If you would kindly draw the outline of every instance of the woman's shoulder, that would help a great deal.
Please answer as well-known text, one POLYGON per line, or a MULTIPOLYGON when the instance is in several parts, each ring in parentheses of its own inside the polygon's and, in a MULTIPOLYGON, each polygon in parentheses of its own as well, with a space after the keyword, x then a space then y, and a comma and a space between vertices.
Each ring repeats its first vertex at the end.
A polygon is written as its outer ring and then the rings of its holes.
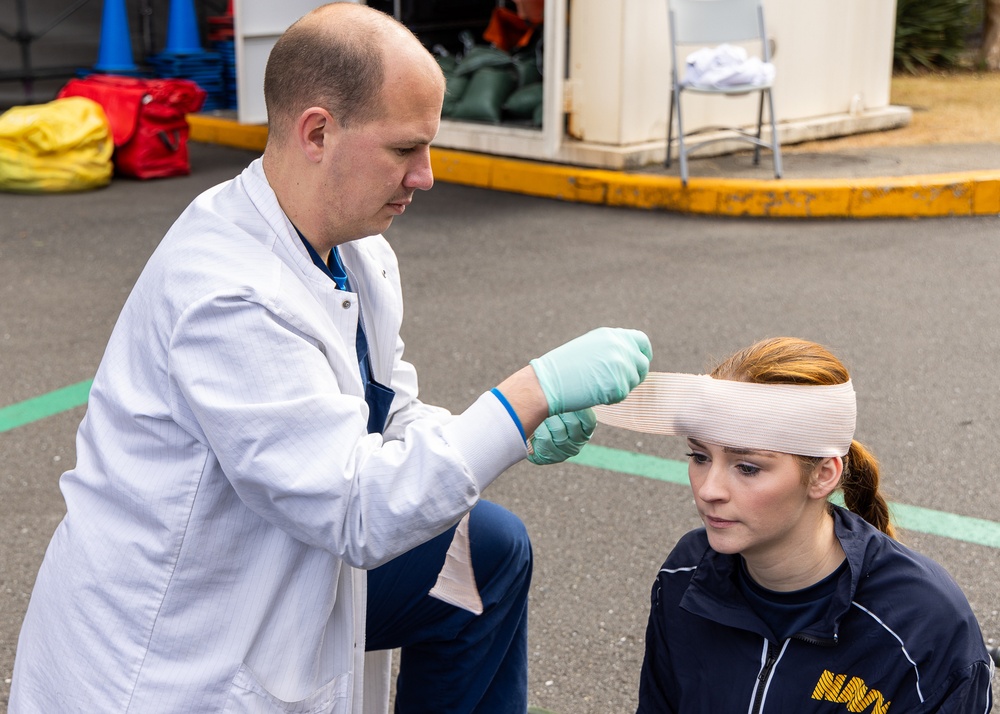
POLYGON ((856 599, 892 600, 897 596, 904 596, 907 600, 921 607, 924 612, 943 612, 953 610, 965 616, 972 611, 963 591, 947 570, 934 560, 887 537, 874 548, 863 569, 856 599))
POLYGON ((943 566, 930 558, 880 533, 872 543, 851 604, 851 622, 871 632, 882 632, 892 648, 899 647, 918 674, 927 695, 934 699, 957 682, 972 677, 989 663, 982 632, 971 606, 962 589, 943 566))
POLYGON ((852 599, 854 606, 887 627, 907 631, 917 622, 924 631, 931 629, 954 634, 957 626, 963 623, 971 627, 976 621, 968 600, 961 588, 944 566, 927 556, 872 528, 871 532, 858 539, 861 552, 852 567, 855 572, 856 588, 852 599))
POLYGON ((958 585, 943 566, 929 557, 872 527, 855 514, 841 510, 842 517, 838 532, 842 544, 859 575, 859 587, 888 594, 920 587, 923 594, 921 599, 933 600, 943 597, 965 599, 958 585))

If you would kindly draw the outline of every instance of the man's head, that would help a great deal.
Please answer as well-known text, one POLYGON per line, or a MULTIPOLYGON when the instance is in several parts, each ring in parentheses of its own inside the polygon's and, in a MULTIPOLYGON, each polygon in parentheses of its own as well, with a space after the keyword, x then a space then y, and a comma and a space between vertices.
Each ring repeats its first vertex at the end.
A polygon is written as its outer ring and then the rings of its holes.
POLYGON ((315 9, 290 27, 274 46, 265 71, 265 98, 269 119, 269 136, 264 158, 265 171, 283 209, 322 255, 337 244, 383 231, 407 207, 416 189, 428 190, 433 182, 429 161, 429 145, 439 127, 445 81, 435 60, 410 31, 386 14, 355 3, 334 3, 315 9))
POLYGON ((328 108, 342 126, 369 121, 383 111, 381 91, 385 75, 383 39, 392 18, 352 3, 338 3, 318 8, 290 26, 272 48, 265 71, 264 92, 270 136, 280 137, 289 130, 291 122, 304 109, 316 105, 328 108))

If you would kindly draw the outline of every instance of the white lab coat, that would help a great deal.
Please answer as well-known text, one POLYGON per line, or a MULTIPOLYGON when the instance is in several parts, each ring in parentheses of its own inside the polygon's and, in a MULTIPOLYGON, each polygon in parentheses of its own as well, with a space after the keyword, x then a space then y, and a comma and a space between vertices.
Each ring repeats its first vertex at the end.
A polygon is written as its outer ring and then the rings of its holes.
POLYGON ((503 406, 488 392, 458 417, 418 402, 415 370, 401 359, 402 300, 395 256, 381 235, 341 245, 342 259, 357 293, 343 292, 314 266, 269 187, 258 159, 237 178, 204 193, 185 211, 151 257, 121 313, 97 374, 77 440, 77 465, 60 480, 68 511, 53 537, 37 579, 18 644, 10 706, 10 714, 88 712, 356 713, 386 711, 389 660, 384 652, 375 681, 365 682, 364 647, 366 584, 365 572, 456 524, 498 474, 525 456, 525 444, 503 406), (360 302, 375 378, 396 391, 386 435, 366 435, 367 410, 354 349, 360 302))

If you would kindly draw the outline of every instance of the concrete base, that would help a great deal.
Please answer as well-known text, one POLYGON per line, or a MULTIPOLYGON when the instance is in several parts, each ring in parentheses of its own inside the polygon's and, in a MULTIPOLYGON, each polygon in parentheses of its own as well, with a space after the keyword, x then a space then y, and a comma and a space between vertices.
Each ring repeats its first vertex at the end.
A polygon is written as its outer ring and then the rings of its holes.
MULTIPOLYGON (((644 166, 663 163, 666 155, 666 139, 623 146, 616 146, 583 142, 564 137, 555 155, 548 155, 541 130, 504 126, 482 125, 445 120, 434 146, 500 156, 539 160, 561 164, 616 170, 640 169, 644 166)), ((901 106, 890 106, 852 114, 830 115, 778 124, 782 146, 861 133, 890 130, 908 125, 912 118, 912 109, 901 106)), ((747 149, 748 143, 736 141, 720 141, 700 149, 696 156, 716 156, 747 149)), ((705 133, 697 135, 697 141, 727 137, 725 132, 705 133)), ((765 126, 765 135, 770 133, 765 126)))

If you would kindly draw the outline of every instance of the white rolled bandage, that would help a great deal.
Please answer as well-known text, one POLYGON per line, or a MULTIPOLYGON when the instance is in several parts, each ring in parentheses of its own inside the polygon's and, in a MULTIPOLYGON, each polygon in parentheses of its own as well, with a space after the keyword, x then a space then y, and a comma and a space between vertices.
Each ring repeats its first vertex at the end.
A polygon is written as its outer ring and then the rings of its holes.
POLYGON ((851 381, 837 385, 760 384, 717 379, 707 375, 650 372, 642 383, 621 403, 593 408, 599 422, 644 433, 685 436, 731 448, 765 450, 805 456, 826 457, 846 455, 853 439, 856 421, 856 399, 851 381))

